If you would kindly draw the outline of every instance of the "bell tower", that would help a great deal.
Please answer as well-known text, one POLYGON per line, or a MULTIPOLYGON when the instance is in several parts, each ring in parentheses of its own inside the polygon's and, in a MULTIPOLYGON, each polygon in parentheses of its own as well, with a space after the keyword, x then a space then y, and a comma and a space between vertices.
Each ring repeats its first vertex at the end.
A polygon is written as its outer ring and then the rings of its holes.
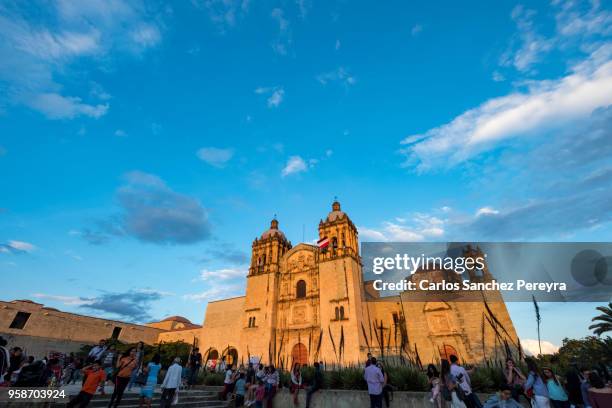
POLYGON ((262 234, 260 238, 255 238, 252 245, 252 250, 251 265, 249 269, 249 275, 274 272, 278 272, 281 256, 291 248, 291 244, 286 238, 283 232, 279 230, 279 222, 275 217, 270 224, 270 228, 262 234))
POLYGON ((332 210, 328 215, 325 220, 321 220, 319 224, 319 239, 329 238, 329 245, 321 254, 320 259, 328 259, 340 256, 351 256, 359 260, 359 254, 358 233, 355 226, 346 213, 341 210, 341 205, 336 199, 332 204, 332 210))
POLYGON ((344 338, 345 350, 342 356, 338 355, 339 363, 361 360, 366 351, 362 344, 361 324, 363 320, 363 282, 357 229, 346 213, 342 211, 340 203, 336 199, 332 204, 332 208, 325 219, 319 222, 319 239, 329 239, 329 245, 325 248, 320 250, 318 256, 319 280, 320 318, 322 330, 337 339, 344 338))
POLYGON ((279 296, 280 264, 282 256, 293 247, 279 228, 279 223, 276 217, 270 222, 270 228, 252 242, 252 255, 247 280, 241 336, 242 350, 247 350, 251 355, 262 357, 263 361, 267 361, 271 345, 275 343, 274 336, 276 326, 277 300, 279 296))

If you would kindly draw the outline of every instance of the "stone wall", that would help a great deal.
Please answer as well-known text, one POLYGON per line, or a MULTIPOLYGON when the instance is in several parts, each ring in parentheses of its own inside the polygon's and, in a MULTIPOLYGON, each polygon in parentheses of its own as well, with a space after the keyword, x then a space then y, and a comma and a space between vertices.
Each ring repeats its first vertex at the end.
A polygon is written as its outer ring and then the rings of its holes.
POLYGON ((60 311, 32 301, 17 300, 9 302, 0 301, 0 334, 9 341, 9 347, 18 346, 22 347, 30 354, 38 357, 46 354, 50 351, 69 352, 78 351, 82 345, 90 345, 95 344, 101 339, 110 338, 115 331, 118 340, 127 343, 134 343, 140 341, 150 344, 156 343, 159 335, 164 330, 135 324, 74 314, 60 311), (14 328, 10 327, 19 312, 30 314, 22 328, 14 328))
MULTIPOLYGON (((356 390, 332 390, 327 389, 316 392, 313 396, 311 403, 311 408, 370 408, 370 403, 369 396, 366 391, 356 390)), ((424 392, 394 392, 392 401, 390 407, 415 408, 432 408, 433 405, 429 402, 430 393, 424 392)), ((274 406, 279 407, 290 407, 294 406, 292 396, 287 388, 284 388, 277 393, 274 399, 274 406)), ((301 390, 299 394, 299 406, 305 407, 306 390, 301 390)), ((209 387, 205 386, 200 388, 217 392, 221 391, 223 387, 209 387)), ((484 403, 490 395, 484 394, 478 394, 480 400, 484 403)))

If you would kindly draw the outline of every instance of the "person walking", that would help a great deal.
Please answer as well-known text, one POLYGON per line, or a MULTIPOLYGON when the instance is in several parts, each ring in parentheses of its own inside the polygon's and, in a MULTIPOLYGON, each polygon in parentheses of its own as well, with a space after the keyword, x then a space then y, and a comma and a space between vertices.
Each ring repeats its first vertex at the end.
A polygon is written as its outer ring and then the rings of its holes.
POLYGON ((136 356, 135 354, 136 361, 136 365, 131 374, 130 377, 127 389, 130 391, 135 383, 135 381, 142 369, 143 362, 144 358, 144 343, 141 341, 137 343, 136 350, 136 356))
POLYGON ((117 352, 115 346, 111 344, 108 348, 102 355, 101 362, 102 360, 102 370, 106 373, 106 377, 105 382, 101 385, 100 389, 100 393, 105 396, 105 389, 106 381, 113 380, 112 375, 116 364, 117 352))
POLYGON ((256 408, 263 408, 263 402, 265 398, 265 394, 266 394, 264 382, 263 380, 259 380, 257 388, 255 392, 255 404, 256 408))
POLYGON ((245 373, 238 372, 238 377, 235 383, 234 389, 235 399, 235 407, 242 407, 245 401, 246 387, 246 377, 245 373))
POLYGON ((440 385, 441 389, 441 393, 445 401, 450 402, 451 408, 466 408, 465 402, 461 399, 459 395, 464 396, 463 391, 459 386, 455 376, 451 372, 451 366, 448 360, 442 358, 441 362, 440 385))
POLYGON ((300 388, 302 388, 302 381, 301 368, 300 364, 296 362, 291 372, 291 384, 290 391, 293 396, 293 402, 295 406, 299 406, 298 396, 300 388))
POLYGON ((67 408, 77 407, 82 408, 87 407, 99 386, 105 382, 106 375, 101 366, 101 362, 98 360, 83 369, 87 377, 78 395, 69 401, 67 408))
POLYGON ((469 374, 472 370, 467 370, 459 364, 457 355, 450 355, 449 359, 451 364, 450 371, 461 388, 465 396, 464 402, 468 408, 482 408, 482 404, 475 393, 472 392, 471 385, 471 380, 469 374))
POLYGON ((137 365, 136 356, 136 348, 129 348, 117 362, 116 374, 114 381, 115 387, 108 406, 110 408, 119 406, 124 392, 130 380, 131 374, 137 365))
POLYGON ((151 404, 154 390, 157 383, 158 375, 161 368, 160 361, 160 355, 156 354, 144 369, 144 374, 145 372, 147 376, 146 383, 141 387, 140 394, 140 402, 139 407, 141 408, 145 403, 148 408, 151 408, 151 404))
POLYGON ((570 406, 567 393, 557 377, 552 370, 552 369, 548 367, 543 367, 542 372, 543 378, 546 384, 549 396, 550 402, 554 408, 569 408, 570 406))
POLYGON ((164 378, 162 385, 161 384, 162 391, 160 407, 163 408, 167 408, 171 406, 175 398, 176 393, 180 386, 181 380, 182 366, 180 365, 181 361, 180 357, 176 357, 173 362, 173 363, 168 369, 164 378))
POLYGON ((529 397, 530 393, 533 397, 533 404, 534 408, 551 408, 550 403, 548 389, 545 383, 535 360, 531 358, 527 358, 526 360, 528 371, 527 379, 524 385, 524 389, 529 397))
POLYGON ((271 364, 268 369, 269 369, 268 373, 265 378, 266 384, 266 408, 273 408, 273 400, 275 396, 279 386, 280 382, 280 377, 279 373, 275 368, 273 364, 271 364))
POLYGON ((313 380, 313 382, 307 391, 306 398, 306 408, 310 408, 310 404, 313 394, 322 388, 323 384, 323 376, 320 363, 316 362, 315 361, 314 366, 315 370, 313 380))
POLYGON ((189 363, 188 365, 190 370, 190 374, 188 382, 189 386, 196 385, 198 376, 202 363, 202 356, 200 352, 199 353, 199 348, 195 347, 190 354, 189 359, 189 363))
POLYGON ((232 393, 234 386, 234 374, 233 365, 229 364, 227 367, 224 378, 224 387, 222 392, 221 393, 221 398, 223 401, 227 400, 227 395, 232 393))
POLYGON ((87 362, 90 363, 97 360, 101 360, 102 354, 106 351, 107 347, 106 344, 106 340, 102 339, 101 338, 98 345, 94 346, 89 352, 87 358, 87 362))

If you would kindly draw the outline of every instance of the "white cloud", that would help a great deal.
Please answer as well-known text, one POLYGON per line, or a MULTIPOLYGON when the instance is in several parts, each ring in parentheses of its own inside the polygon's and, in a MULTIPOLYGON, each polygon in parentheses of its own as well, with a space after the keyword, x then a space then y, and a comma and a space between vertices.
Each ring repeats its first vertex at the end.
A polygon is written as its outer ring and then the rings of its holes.
MULTIPOLYGON (((64 88, 60 82, 64 73, 75 66, 76 61, 94 60, 100 65, 112 61, 112 54, 117 51, 132 54, 139 54, 161 42, 161 35, 158 24, 159 16, 153 18, 143 3, 137 0, 129 2, 120 0, 103 1, 97 0, 78 2, 64 0, 51 3, 35 2, 30 6, 43 11, 39 13, 30 13, 24 4, 14 3, 3 6, 0 18, 0 79, 6 86, 0 98, 0 102, 8 104, 22 104, 41 112, 51 119, 68 119, 80 116, 99 117, 107 113, 108 105, 89 104, 83 101, 83 95, 65 95, 60 91, 64 88)), ((101 97, 91 95, 103 101, 109 99, 101 97)))
POLYGON ((531 81, 526 92, 515 92, 508 95, 491 99, 477 107, 469 110, 458 116, 449 123, 429 130, 423 134, 408 137, 401 143, 407 146, 401 150, 407 157, 406 165, 416 165, 419 170, 425 170, 438 165, 453 165, 468 159, 476 154, 489 148, 496 142, 513 137, 535 134, 542 130, 558 128, 573 121, 586 118, 596 109, 612 104, 612 44, 606 44, 593 51, 587 60, 574 66, 571 73, 557 80, 531 81))
POLYGON ((267 102, 267 106, 270 108, 275 108, 279 106, 282 102, 284 98, 285 92, 283 87, 276 86, 274 87, 260 87, 256 88, 254 92, 261 95, 268 95, 267 102))
POLYGON ((115 136, 122 137, 126 137, 127 135, 127 134, 124 130, 120 129, 117 129, 114 133, 115 136))
POLYGON ((242 269, 238 268, 223 268, 225 269, 212 270, 202 269, 200 272, 200 279, 205 281, 212 280, 230 280, 239 279, 243 278, 247 276, 248 272, 246 268, 242 269))
POLYGON ((411 35, 413 36, 416 36, 423 31, 423 26, 420 24, 416 24, 412 27, 411 31, 411 35))
POLYGON ((29 253, 33 252, 37 247, 32 244, 27 242, 14 240, 10 240, 8 243, 0 244, 0 252, 7 253, 29 253))
MULTIPOLYGON (((521 339, 521 345, 526 354, 536 356, 540 354, 538 340, 536 339, 521 339)), ((542 354, 553 354, 559 351, 559 346, 555 345, 548 341, 541 341, 542 354)))
POLYGON ((50 300, 59 302, 65 305, 75 306, 90 305, 96 302, 92 299, 88 299, 79 297, 56 295, 52 295, 41 293, 35 293, 31 295, 36 298, 50 300))
POLYGON ((197 153, 198 158, 215 167, 222 168, 230 161, 234 154, 234 150, 230 148, 224 148, 206 147, 198 150, 197 153))
POLYGON ((326 85, 331 82, 338 82, 348 87, 356 83, 356 78, 348 72, 347 68, 341 67, 336 68, 338 69, 324 73, 320 74, 316 77, 317 81, 323 85, 326 85))
POLYGON ((298 156, 290 156, 285 166, 282 170, 281 174, 284 178, 289 175, 304 172, 308 170, 308 165, 302 157, 298 156))
POLYGON ((109 105, 107 104, 90 105, 82 102, 80 98, 76 97, 67 97, 54 93, 44 93, 34 96, 28 103, 29 106, 39 111, 51 119, 71 119, 80 116, 86 116, 94 118, 99 118, 107 113, 109 105))
POLYGON ((517 26, 517 33, 513 41, 515 45, 505 52, 500 59, 500 64, 506 66, 513 66, 519 71, 524 72, 530 70, 534 64, 538 62, 542 56, 553 48, 553 40, 545 38, 537 33, 534 23, 534 19, 536 14, 534 10, 527 9, 521 5, 516 5, 511 12, 511 17, 517 26))
POLYGON ((278 26, 278 34, 277 38, 273 41, 271 45, 273 49, 277 54, 282 55, 287 55, 290 46, 292 42, 292 35, 289 20, 285 16, 284 11, 280 8, 274 8, 271 13, 271 17, 277 22, 278 26))
POLYGON ((232 297, 242 293, 244 293, 244 285, 219 285, 217 286, 213 286, 201 292, 192 294, 187 294, 183 296, 184 299, 199 302, 209 302, 217 300, 220 300, 232 297))
POLYGON ((274 90, 268 99, 267 98, 268 107, 277 107, 282 103, 284 96, 284 89, 280 88, 275 90, 274 90))
POLYGON ((505 81, 505 77, 500 72, 496 71, 494 71, 492 75, 492 77, 493 81, 497 82, 501 82, 505 81))
POLYGON ((141 47, 146 48, 152 47, 158 44, 161 40, 161 34, 157 26, 151 24, 147 24, 143 23, 136 28, 131 32, 131 37, 134 43, 141 47))
POLYGON ((375 241, 406 242, 417 242, 442 238, 445 234, 445 221, 437 217, 425 214, 417 213, 412 216, 410 225, 407 225, 408 220, 401 217, 396 217, 395 222, 387 221, 383 223, 381 228, 377 229, 359 227, 360 237, 375 241))
POLYGON ((250 0, 192 0, 192 4, 207 11, 210 19, 219 28, 222 33, 226 33, 227 29, 235 26, 239 19, 243 18, 247 15, 249 10, 250 0))
POLYGON ((476 217, 483 215, 496 215, 500 213, 499 211, 493 208, 489 207, 481 207, 483 208, 479 208, 476 213, 476 217))
POLYGON ((335 43, 335 50, 338 51, 341 47, 341 42, 338 38, 335 43))

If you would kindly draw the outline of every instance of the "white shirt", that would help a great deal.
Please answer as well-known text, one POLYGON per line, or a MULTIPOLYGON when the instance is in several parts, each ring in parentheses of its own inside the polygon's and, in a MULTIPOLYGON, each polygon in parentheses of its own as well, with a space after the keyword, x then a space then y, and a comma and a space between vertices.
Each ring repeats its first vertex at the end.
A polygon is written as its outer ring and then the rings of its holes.
POLYGON ((176 363, 175 363, 169 367, 167 371, 163 382, 160 388, 176 389, 180 387, 181 382, 182 366, 176 363))
POLYGON ((88 355, 90 357, 94 357, 95 359, 99 359, 101 355, 107 348, 106 346, 102 346, 96 345, 98 346, 94 346, 90 351, 88 355))
POLYGON ((226 384, 230 384, 232 383, 232 379, 233 371, 230 369, 228 369, 225 374, 225 378, 224 383, 226 384))
POLYGON ((452 364, 450 370, 451 373, 459 384, 466 394, 470 394, 472 392, 471 387, 471 381, 469 375, 465 369, 465 368, 456 364, 452 364), (463 374, 461 380, 458 378, 463 374))

